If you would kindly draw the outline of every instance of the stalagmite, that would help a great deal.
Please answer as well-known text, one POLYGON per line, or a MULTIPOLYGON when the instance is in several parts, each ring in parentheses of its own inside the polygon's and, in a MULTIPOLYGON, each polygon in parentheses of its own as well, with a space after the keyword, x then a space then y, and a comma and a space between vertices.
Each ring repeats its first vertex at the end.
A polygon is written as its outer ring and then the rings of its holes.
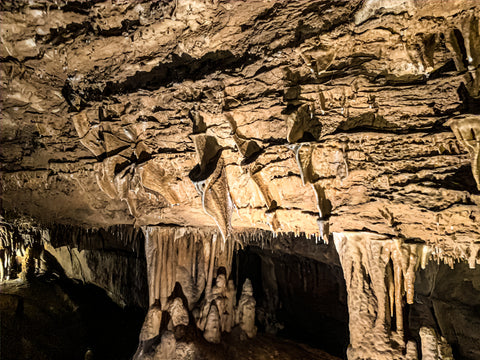
MULTIPOLYGON (((0 6, 0 87, 1 95, 0 134, 0 281, 27 289, 38 279, 66 283, 65 278, 102 289, 125 312, 138 305, 146 313, 135 360, 186 358, 178 349, 191 346, 200 352, 221 349, 218 356, 256 333, 255 312, 264 316, 258 331, 285 328, 284 334, 320 343, 345 337, 349 359, 395 360, 452 357, 445 345, 447 339, 461 356, 480 336, 474 320, 480 258, 480 0, 221 1, 217 0, 148 1, 29 1, 3 1, 0 6), (324 307, 339 325, 330 325, 314 298, 339 295, 324 307), (328 323, 328 337, 314 329, 328 323), (467 315, 458 316, 465 298, 467 315), (427 323, 411 325, 416 316, 427 323)), ((25 333, 14 337, 27 355, 37 349, 26 341, 31 329, 26 322, 31 303, 26 300, 11 323, 25 333)), ((262 345, 263 337, 243 347, 262 345)), ((345 357, 343 345, 336 355, 345 357)), ((84 347, 75 356, 85 355, 84 347)))
POLYGON ((257 332, 257 329, 255 325, 255 310, 256 302, 253 296, 253 290, 251 282, 249 279, 246 279, 243 285, 242 292, 238 305, 237 316, 237 322, 239 323, 240 327, 245 333, 247 337, 251 338, 255 336, 257 332))
POLYGON ((171 318, 173 327, 175 327, 181 325, 187 326, 189 322, 189 317, 188 312, 183 303, 182 299, 177 297, 173 301, 169 307, 169 311, 171 318))
POLYGON ((434 329, 427 327, 422 327, 419 331, 419 333, 421 340, 422 360, 436 360, 440 359, 445 360, 453 360, 452 350, 446 341, 443 337, 439 337, 434 329))
MULTIPOLYGON (((218 236, 216 231, 203 232, 198 230, 166 227, 144 227, 146 243, 145 247, 150 299, 152 306, 146 318, 143 332, 142 341, 153 334, 158 334, 157 323, 155 319, 161 319, 161 309, 169 312, 171 319, 171 329, 173 330, 180 325, 187 326, 189 322, 188 312, 191 311, 199 330, 203 332, 206 339, 212 342, 218 342, 222 331, 229 332, 238 321, 234 322, 236 290, 232 280, 227 283, 226 279, 231 272, 234 247, 234 240, 229 237, 223 247, 219 245, 218 236), (188 309, 177 293, 179 291, 184 295, 188 303, 188 309), (174 292, 177 297, 168 300, 174 292), (213 286, 214 274, 218 275, 213 286)), ((254 322, 255 314, 253 304, 253 313, 249 310, 251 302, 255 303, 250 283, 250 291, 246 290, 244 323, 254 322)), ((249 336, 255 336, 249 329, 249 336)), ((141 355, 135 359, 143 359, 141 355)))
POLYGON ((159 335, 160 331, 160 327, 162 318, 162 311, 160 305, 157 303, 151 305, 147 313, 140 335, 140 342, 143 342, 153 338, 159 335))
POLYGON ((33 251, 31 247, 29 245, 25 251, 24 255, 23 256, 22 267, 22 271, 20 277, 25 280, 28 280, 32 278, 34 274, 35 270, 35 265, 33 255, 33 251))
POLYGON ((230 332, 234 325, 235 321, 235 307, 236 295, 236 291, 233 280, 229 280, 228 283, 226 293, 226 303, 224 316, 225 318, 224 329, 226 333, 230 332))
POLYGON ((220 327, 221 331, 225 331, 227 318, 226 313, 226 305, 227 307, 226 300, 227 302, 226 293, 226 280, 224 274, 219 274, 216 279, 215 284, 212 290, 212 297, 217 307, 219 312, 220 322, 220 327))
POLYGON ((208 341, 212 343, 219 343, 221 337, 220 318, 219 311, 216 305, 215 301, 213 301, 210 307, 206 320, 204 334, 204 338, 208 341))
POLYGON ((176 351, 176 340, 174 334, 170 331, 165 331, 162 335, 160 345, 157 346, 155 353, 154 360, 159 359, 174 359, 176 351))

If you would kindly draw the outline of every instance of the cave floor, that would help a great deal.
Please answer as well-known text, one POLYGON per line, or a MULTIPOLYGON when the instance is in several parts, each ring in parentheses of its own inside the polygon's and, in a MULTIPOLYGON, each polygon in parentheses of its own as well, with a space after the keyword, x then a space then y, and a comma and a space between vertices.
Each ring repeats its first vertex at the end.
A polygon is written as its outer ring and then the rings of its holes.
POLYGON ((27 282, 19 279, 6 281, 0 284, 0 296, 1 350, 0 359, 5 360, 19 360, 26 359, 37 360, 76 359, 83 360, 88 349, 94 349, 97 358, 108 359, 130 359, 136 348, 139 334, 145 312, 138 308, 122 308, 113 302, 104 291, 92 285, 86 285, 66 279, 48 276, 41 276, 27 282))
POLYGON ((339 358, 331 355, 321 350, 312 348, 306 345, 283 339, 271 335, 263 334, 259 334, 253 339, 246 341, 235 343, 227 343, 230 355, 230 359, 247 360, 259 360, 276 359, 295 360, 299 359, 312 360, 316 359, 321 360, 338 360, 339 358))

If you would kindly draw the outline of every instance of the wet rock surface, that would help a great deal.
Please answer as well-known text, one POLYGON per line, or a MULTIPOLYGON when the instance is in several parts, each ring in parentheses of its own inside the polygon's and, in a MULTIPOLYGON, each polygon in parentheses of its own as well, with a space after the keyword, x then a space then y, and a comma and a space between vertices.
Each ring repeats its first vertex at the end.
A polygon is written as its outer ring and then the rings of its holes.
MULTIPOLYGON (((480 59, 479 4, 476 0, 409 1, 367 0, 231 1, 213 0, 145 1, 63 1, 6 1, 0 4, 1 175, 0 278, 30 281, 39 274, 52 272, 102 287, 117 304, 148 308, 135 359, 208 354, 234 339, 247 339, 257 345, 271 340, 255 340, 255 331, 267 325, 258 321, 258 306, 275 314, 275 299, 254 298, 258 281, 233 276, 233 254, 248 245, 275 252, 275 256, 258 253, 265 265, 257 276, 267 288, 287 289, 281 296, 294 308, 309 301, 295 303, 286 282, 302 283, 280 268, 296 264, 305 271, 318 261, 336 269, 333 283, 338 284, 340 268, 345 282, 350 334, 347 352, 349 359, 410 359, 434 356, 475 358, 478 332, 475 275, 480 261, 480 59), (439 315, 458 307, 458 321, 439 315), (410 323, 409 312, 417 312, 426 319, 410 323), (449 285, 463 296, 453 297, 444 289, 449 285), (463 278, 474 284, 467 290, 463 278)), ((8 298, 6 308, 15 308, 16 297, 8 298)), ((245 357, 251 356, 247 347, 238 350, 245 357)))

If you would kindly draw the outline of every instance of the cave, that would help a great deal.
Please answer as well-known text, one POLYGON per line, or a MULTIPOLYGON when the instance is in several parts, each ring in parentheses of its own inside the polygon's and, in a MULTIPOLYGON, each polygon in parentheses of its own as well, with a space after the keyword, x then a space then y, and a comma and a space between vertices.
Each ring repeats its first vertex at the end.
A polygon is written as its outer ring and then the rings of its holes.
POLYGON ((480 9, 479 0, 280 0, 21 0, 0 2, 0 360, 130 360, 186 359, 199 360, 329 359, 370 360, 476 360, 480 358, 480 9))
MULTIPOLYGON (((238 251, 234 256, 233 266, 235 283, 243 283, 247 278, 251 280, 256 301, 256 312, 257 326, 260 332, 274 335, 299 342, 325 351, 340 358, 344 358, 348 344, 348 311, 346 299, 347 293, 342 271, 338 258, 332 250, 322 249, 321 251, 332 253, 332 263, 317 255, 317 258, 307 257, 282 251, 268 249, 257 246, 249 246, 245 249, 238 251)), ((308 242, 307 238, 298 240, 308 242)))

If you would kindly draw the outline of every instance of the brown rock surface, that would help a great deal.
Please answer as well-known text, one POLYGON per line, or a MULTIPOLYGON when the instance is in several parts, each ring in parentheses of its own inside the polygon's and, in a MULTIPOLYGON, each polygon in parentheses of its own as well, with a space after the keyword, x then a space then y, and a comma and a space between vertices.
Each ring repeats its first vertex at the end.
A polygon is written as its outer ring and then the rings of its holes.
MULTIPOLYGON (((432 7, 429 2, 357 2, 182 1, 177 7, 151 3, 61 2, 54 6, 42 2, 2 4, 2 198, 4 210, 27 214, 42 220, 100 226, 120 223, 219 226, 223 233, 252 227, 318 235, 318 188, 332 207, 328 214, 319 214, 333 232, 365 230, 434 244, 470 243, 479 239, 478 152, 478 133, 472 129, 469 139, 456 138, 449 127, 458 114, 478 114, 478 43, 478 7, 471 3, 447 1, 443 7, 432 7), (297 156, 287 142, 302 142, 302 154, 297 156)), ((478 115, 467 115, 474 124, 478 115)))
MULTIPOLYGON (((123 225, 141 226, 145 236, 150 306, 159 302, 163 311, 178 281, 190 310, 202 300, 201 321, 208 320, 212 300, 212 284, 219 268, 224 266, 228 281, 235 247, 267 238, 271 249, 291 246, 281 238, 286 234, 335 242, 347 285, 350 316, 359 320, 351 324, 350 358, 365 358, 378 344, 376 358, 407 358, 416 351, 403 335, 404 302, 413 303, 415 273, 432 259, 452 266, 457 261, 467 261, 471 269, 480 263, 480 6, 476 0, 406 1, 372 0, 224 1, 220 0, 138 1, 35 1, 1 2, 0 81, 1 93, 0 140, 2 223, 0 258, 3 279, 12 261, 21 261, 23 277, 30 273, 36 258, 34 242, 17 244, 4 229, 3 220, 28 217, 43 225, 62 224, 94 228, 123 225), (367 337, 354 327, 375 329, 367 337)), ((114 271, 111 258, 100 260, 96 254, 54 246, 48 249, 72 277, 99 284, 117 296, 128 281, 96 277, 97 263, 107 264, 107 272, 114 271)), ((291 253, 329 258, 329 253, 319 255, 297 244, 290 247, 291 253)), ((172 352, 171 334, 164 333, 166 352, 172 352)))

